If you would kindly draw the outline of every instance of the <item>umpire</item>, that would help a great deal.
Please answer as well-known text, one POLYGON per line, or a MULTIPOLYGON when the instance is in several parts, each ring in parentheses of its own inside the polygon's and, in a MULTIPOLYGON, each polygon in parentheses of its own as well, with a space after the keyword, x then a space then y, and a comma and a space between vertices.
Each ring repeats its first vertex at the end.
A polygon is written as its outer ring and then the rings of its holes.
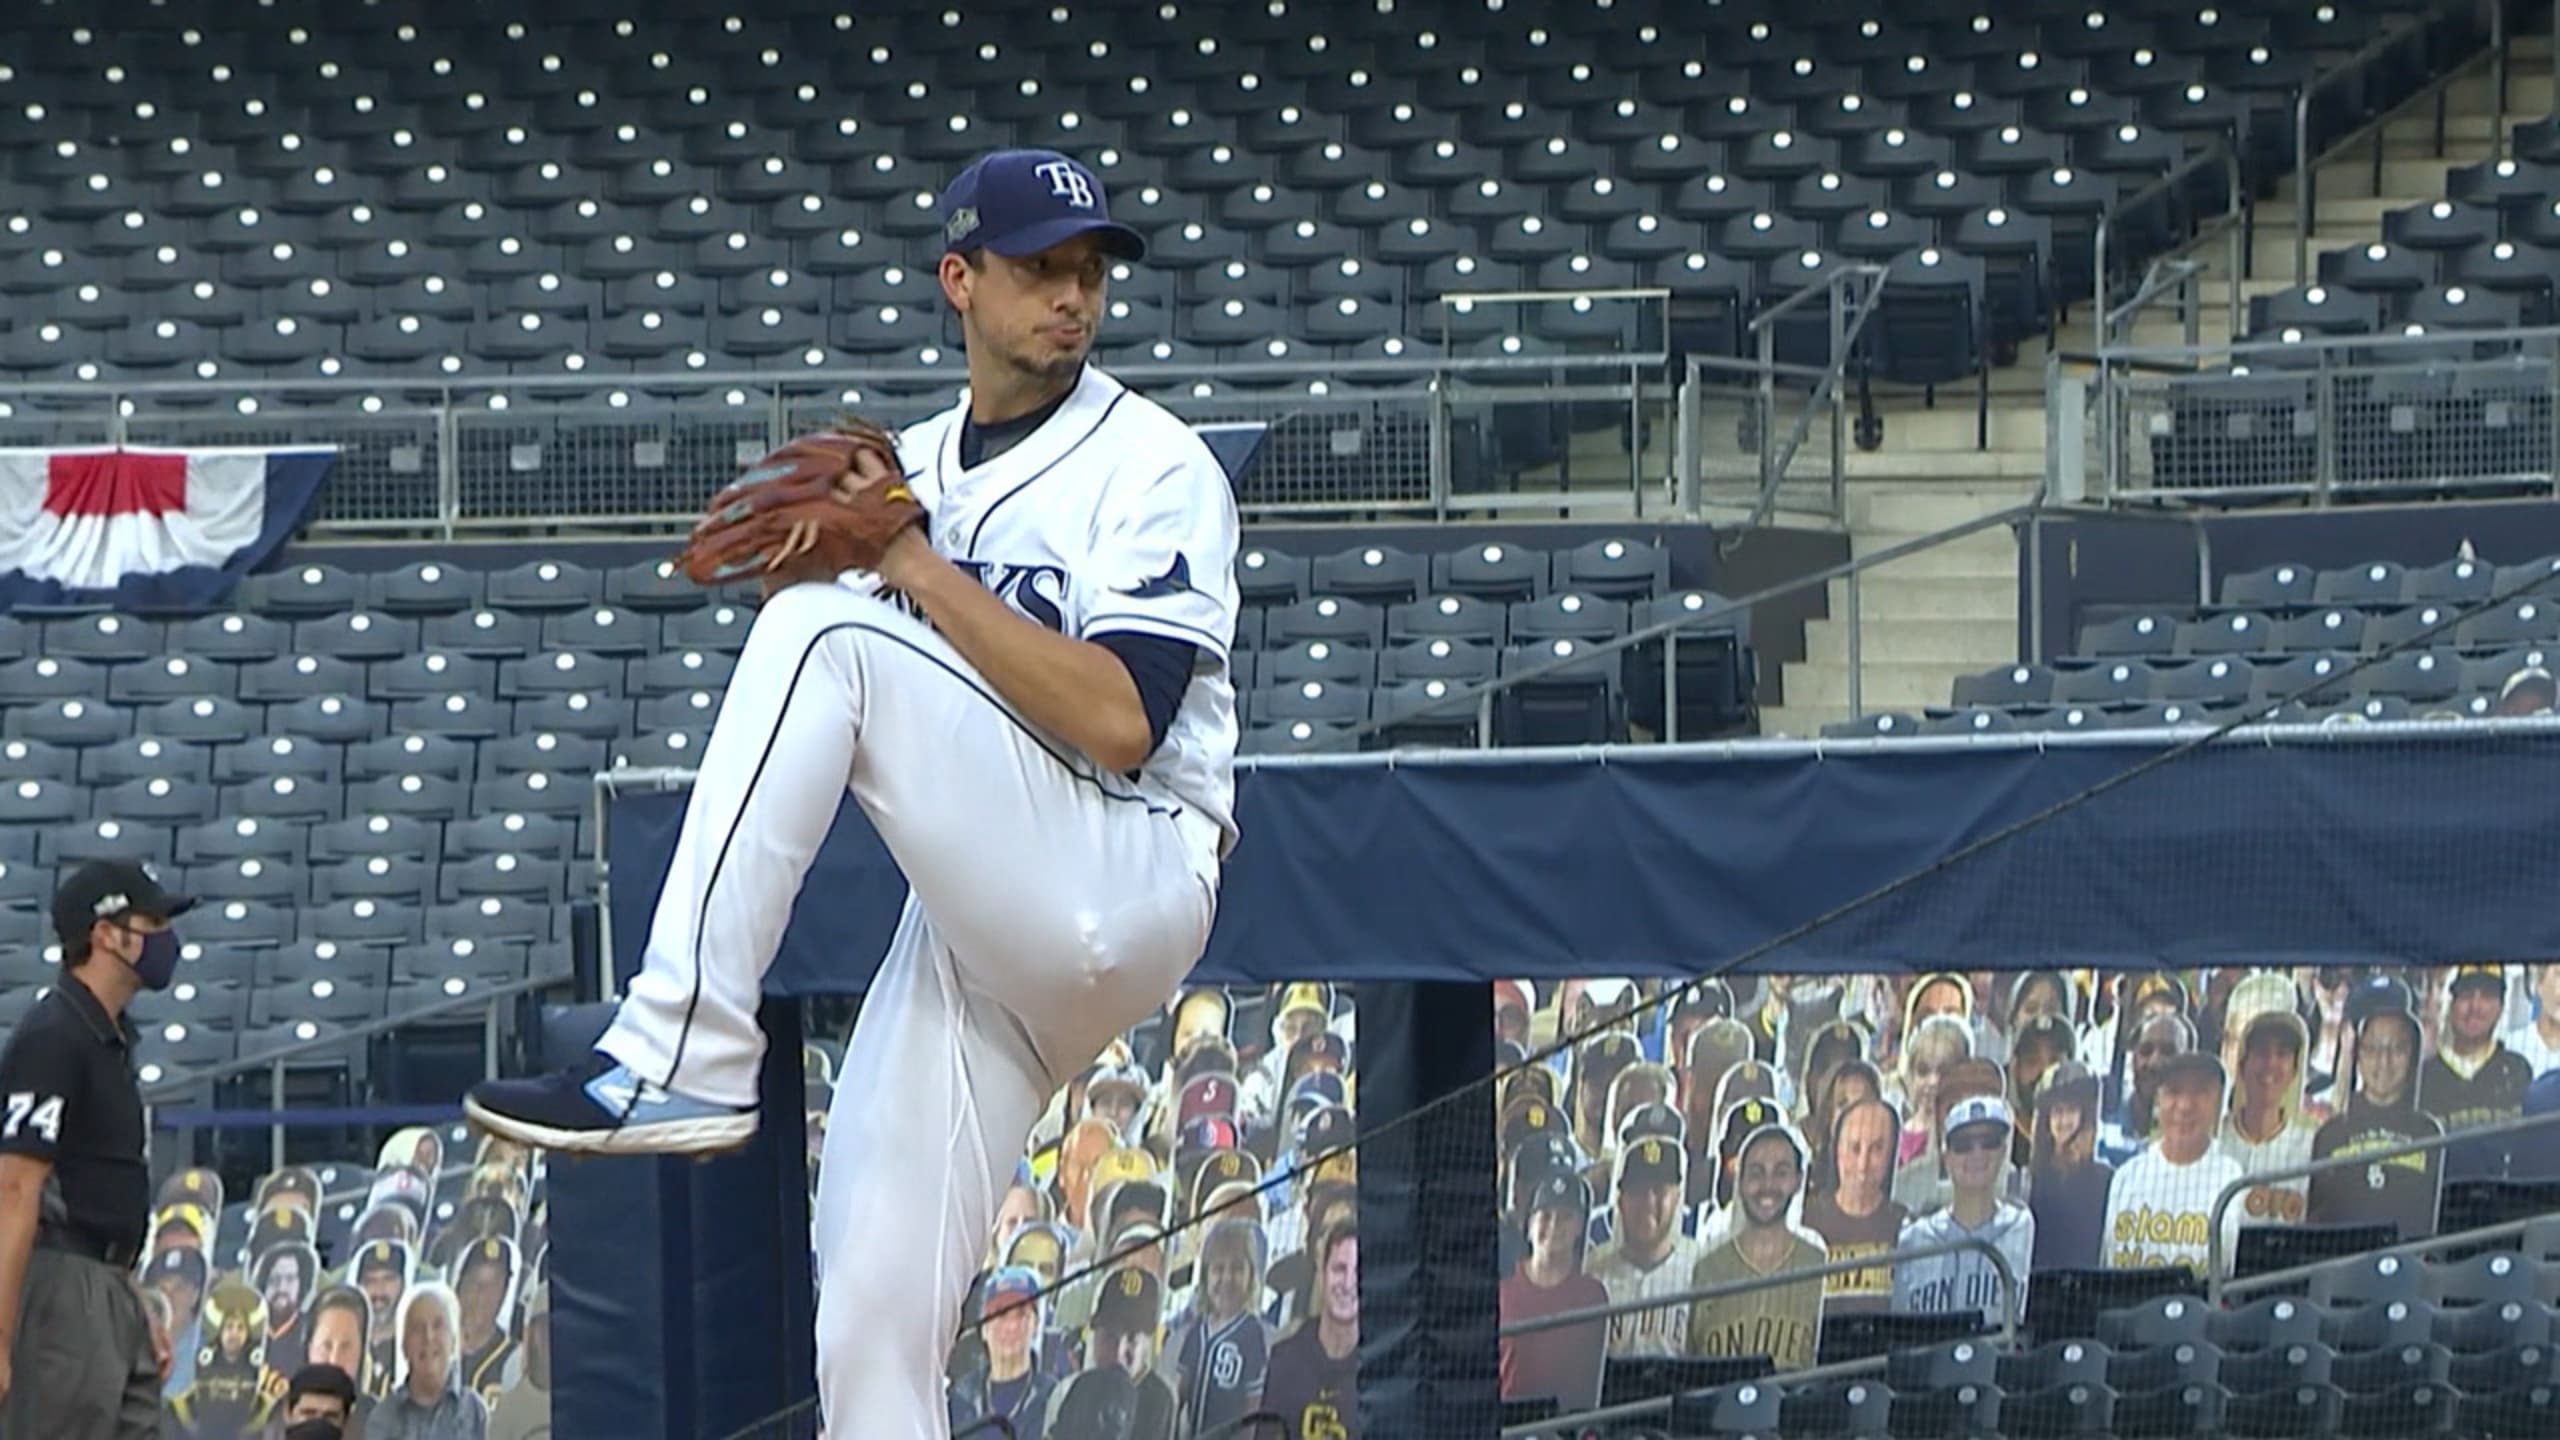
POLYGON ((128 860, 82 864, 62 882, 53 900, 53 920, 63 947, 63 980, 28 1012, 0 1052, 0 1440, 139 1440, 159 1434, 164 1341, 147 1320, 132 1271, 145 1233, 150 1199, 143 1114, 125 1008, 140 990, 165 988, 173 978, 179 945, 168 925, 193 902, 167 892, 143 865, 128 860))

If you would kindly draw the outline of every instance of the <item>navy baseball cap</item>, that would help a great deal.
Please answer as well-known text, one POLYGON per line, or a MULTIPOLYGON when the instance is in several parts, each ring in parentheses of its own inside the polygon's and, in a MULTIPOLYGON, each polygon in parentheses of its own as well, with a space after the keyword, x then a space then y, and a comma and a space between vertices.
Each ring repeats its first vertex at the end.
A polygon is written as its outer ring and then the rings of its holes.
POLYGON ((1123 260, 1142 260, 1147 246, 1137 230, 1110 220, 1103 183, 1084 165, 1054 150, 1011 149, 991 152, 971 163, 946 189, 941 200, 946 252, 957 253, 983 248, 1011 257, 1030 256, 1090 231, 1101 234, 1105 252, 1123 260))
POLYGON ((171 921, 195 906, 194 898, 169 893, 143 862, 129 859, 101 859, 84 863, 63 879, 53 898, 52 911, 57 936, 67 945, 85 937, 96 920, 119 920, 134 913, 171 921))

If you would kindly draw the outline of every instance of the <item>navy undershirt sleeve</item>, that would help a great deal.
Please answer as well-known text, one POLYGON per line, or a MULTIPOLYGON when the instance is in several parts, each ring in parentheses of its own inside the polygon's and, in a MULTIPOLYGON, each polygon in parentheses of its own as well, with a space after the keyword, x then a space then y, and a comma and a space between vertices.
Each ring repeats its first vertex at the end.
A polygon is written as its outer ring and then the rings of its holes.
POLYGON ((1150 755, 1162 743, 1185 694, 1201 649, 1187 642, 1126 631, 1112 631, 1091 638, 1119 658, 1129 672, 1138 691, 1150 730, 1150 755))

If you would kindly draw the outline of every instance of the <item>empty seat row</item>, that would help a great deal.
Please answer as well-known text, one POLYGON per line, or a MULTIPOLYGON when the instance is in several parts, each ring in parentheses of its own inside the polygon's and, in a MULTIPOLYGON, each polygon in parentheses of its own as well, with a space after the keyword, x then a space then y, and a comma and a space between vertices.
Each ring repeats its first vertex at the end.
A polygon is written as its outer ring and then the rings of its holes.
MULTIPOLYGON (((270 988, 303 989, 318 981, 375 988, 418 980, 440 981, 456 976, 494 985, 566 969, 567 943, 459 936, 404 946, 325 939, 302 940, 270 947, 188 940, 182 945, 178 984, 150 1004, 196 1007, 201 997, 209 1015, 242 995, 270 988)), ((47 985, 59 977, 59 946, 0 946, 0 982, 12 987, 47 985)))
MULTIPOLYGON (((318 905, 211 899, 188 916, 187 938, 207 946, 282 946, 301 941, 335 941, 343 945, 417 946, 430 938, 543 943, 565 938, 565 909, 547 902, 508 896, 486 896, 439 905, 363 898, 318 905)), ((35 947, 44 943, 51 926, 36 911, 0 909, 0 942, 35 947)))
POLYGON ((2317 704, 2378 696, 2425 702, 2499 693, 2519 672, 2547 668, 2560 647, 2525 646, 2468 658, 2450 649, 2414 649, 2373 657, 2317 652, 2257 662, 2243 656, 2207 656, 2178 662, 2111 659, 2054 666, 2013 665, 1958 678, 1951 698, 1957 707, 2020 708, 2079 705, 2101 709, 2170 701, 2209 706, 2290 702, 2317 704))
POLYGON ((468 674, 514 661, 520 685, 556 683, 534 672, 544 666, 650 657, 669 651, 736 652, 743 644, 754 612, 736 604, 704 604, 672 614, 604 606, 549 612, 474 609, 424 617, 357 609, 289 623, 257 614, 224 613, 168 624, 114 615, 30 625, 0 623, 0 654, 12 695, 102 693, 107 683, 179 690, 186 683, 254 685, 257 665, 275 667, 274 687, 293 684, 320 663, 337 662, 328 674, 379 674, 410 694, 456 685, 439 677, 459 658, 488 662, 458 672, 468 674), (409 670, 347 671, 343 666, 383 665, 406 660, 409 670), (239 668, 239 677, 203 668, 214 663, 239 668))
POLYGON ((175 743, 215 746, 245 744, 260 735, 284 735, 320 743, 352 745, 396 735, 444 736, 486 741, 509 735, 553 733, 606 741, 634 737, 646 731, 700 727, 716 709, 718 697, 707 690, 660 696, 635 702, 607 693, 576 691, 512 701, 459 692, 436 697, 383 702, 332 692, 310 694, 287 703, 257 705, 212 698, 170 701, 146 707, 129 707, 96 700, 71 699, 0 707, 0 740, 24 740, 64 748, 96 747, 144 737, 175 743))
POLYGON ((2083 626, 2077 652, 2091 658, 2210 656, 2266 656, 2310 652, 2396 652, 2413 645, 2477 654, 2524 646, 2560 643, 2560 597, 2534 595, 2501 603, 2441 601, 2405 605, 2371 601, 2368 608, 2330 607, 2281 616, 2246 610, 2227 610, 2199 619, 2181 619, 2176 612, 2142 611, 2083 626))
MULTIPOLYGON (((0 740, 0 764, 11 779, 86 785, 100 790, 154 780, 251 787, 281 778, 324 784, 358 784, 427 775, 465 787, 526 774, 579 777, 612 767, 658 763, 663 750, 696 744, 708 722, 674 732, 655 732, 635 740, 614 742, 573 733, 517 732, 490 739, 440 734, 392 734, 351 742, 281 732, 253 739, 197 741, 142 734, 97 745, 65 745, 30 739, 0 740)), ((715 707, 687 703, 677 707, 689 716, 715 707)))
POLYGON ((2560 591, 2560 556, 2501 566, 2474 558, 2457 558, 2433 565, 2411 566, 2389 561, 2372 561, 2328 569, 2287 561, 2223 576, 2218 598, 2224 606, 2279 615, 2326 607, 2372 608, 2429 602, 2460 606, 2499 596, 2523 599, 2532 594, 2560 591))

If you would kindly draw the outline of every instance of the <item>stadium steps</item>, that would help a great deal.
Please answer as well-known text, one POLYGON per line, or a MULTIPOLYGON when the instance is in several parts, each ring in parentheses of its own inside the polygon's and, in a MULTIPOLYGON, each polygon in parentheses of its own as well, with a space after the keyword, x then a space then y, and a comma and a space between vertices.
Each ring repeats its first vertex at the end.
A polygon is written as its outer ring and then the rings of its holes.
MULTIPOLYGON (((1945 703, 1955 678, 2015 657, 2017 557, 2013 532, 1997 527, 1954 540, 1864 573, 1860 579, 1861 702, 1865 710, 1918 711, 1945 703)), ((1978 466, 1969 481, 1855 481, 1849 489, 1852 556, 1868 555, 2023 501, 2034 490, 2033 472, 2013 481, 1986 478, 1978 466)), ((1787 663, 1782 685, 1787 704, 1763 709, 1762 734, 1812 736, 1824 724, 1849 717, 1849 604, 1845 579, 1828 586, 1827 615, 1807 622, 1805 660, 1787 663)))
MULTIPOLYGON (((2023 345, 2018 363, 1993 373, 1989 450, 1976 451, 1971 394, 1952 386, 1935 409, 1920 409, 1916 396, 1878 397, 1887 423, 1884 449, 1849 456, 1852 555, 1866 554, 2023 499, 2043 470, 2045 344, 2023 345)), ((1917 712, 1947 705, 1955 677, 2016 659, 2016 539, 2006 531, 1987 531, 1888 565, 1861 578, 1862 708, 1917 712)), ((2447 87, 2443 153, 2437 154, 2434 100, 2416 102, 2384 123, 2378 186, 2371 137, 2320 161, 2321 211, 2310 243, 2314 253, 2377 241, 2389 212, 2444 197, 2448 171, 2489 158, 2495 97, 2485 56, 2447 87)), ((1847 584, 1830 585, 1829 616, 1808 623, 1806 659, 1788 664, 1782 690, 1789 703, 1763 711, 1762 733, 1808 736, 1849 714, 1847 584)), ((2293 285, 2291 186, 2258 204, 2252 271, 2239 282, 2243 301, 2293 285)), ((2514 42, 2502 131, 2552 112, 2554 94, 2551 39, 2539 33, 2514 42)), ((2198 340, 2208 346, 2229 341, 2227 244, 2216 235, 2192 252, 2203 265, 2198 340)), ((2139 345, 2186 344, 2182 322, 2164 306, 2137 320, 2132 339, 2139 345)), ((2084 350, 2092 341, 2085 305, 2063 330, 2062 347, 2084 350)))
MULTIPOLYGON (((1941 388, 1932 401, 1915 391, 1879 388, 1872 398, 1885 426, 1883 444, 1873 451, 1848 447, 1842 469, 1852 487, 1909 485, 2013 487, 2018 495, 2044 474, 2046 343, 2035 339, 2021 346, 2017 362, 1991 373, 1987 447, 1978 449, 1973 387, 1962 382, 1941 388)), ((2449 170, 2488 158, 2494 97, 2485 56, 2447 88, 2444 153, 2436 154, 2434 101, 2416 101, 2381 127, 2384 156, 2377 189, 2370 138, 2319 161, 2322 202, 2318 226, 2309 240, 2314 254, 2379 240, 2385 214, 2443 197, 2449 170)), ((1517 477, 1523 490, 1561 490, 1575 514, 1630 510, 1625 489, 1626 441, 1623 426, 1579 432, 1574 438, 1569 487, 1553 466, 1517 477)), ((2291 185, 2258 204, 2251 274, 2239 282, 2243 303, 2293 286, 2291 185)), ((2550 35, 2537 33, 2513 42, 2504 130, 2554 110, 2550 35)), ((2197 342, 2210 346, 2229 342, 2227 245, 2216 235, 2192 252, 2202 264, 2197 342)), ((1817 439, 1780 495, 1780 518, 1821 513, 1829 504, 1817 439)), ((2164 305, 2138 318, 2130 338, 2137 345, 2172 347, 2187 344, 2183 322, 2164 305)), ((1710 472, 1710 510, 1726 516, 1737 499, 1748 509, 1750 484, 1710 472)), ((1667 427, 1652 426, 1640 471, 1650 479, 1672 473, 1667 427)), ((2066 350, 2086 351, 2094 339, 2087 305, 2068 316, 2058 342, 2066 350)), ((2004 580, 1999 618, 2014 621, 2014 567, 1979 577, 2004 580)), ((1961 617, 1988 622, 1995 612, 1978 607, 1961 617)), ((1984 666, 2015 657, 2004 649, 1981 660, 1984 666)))

